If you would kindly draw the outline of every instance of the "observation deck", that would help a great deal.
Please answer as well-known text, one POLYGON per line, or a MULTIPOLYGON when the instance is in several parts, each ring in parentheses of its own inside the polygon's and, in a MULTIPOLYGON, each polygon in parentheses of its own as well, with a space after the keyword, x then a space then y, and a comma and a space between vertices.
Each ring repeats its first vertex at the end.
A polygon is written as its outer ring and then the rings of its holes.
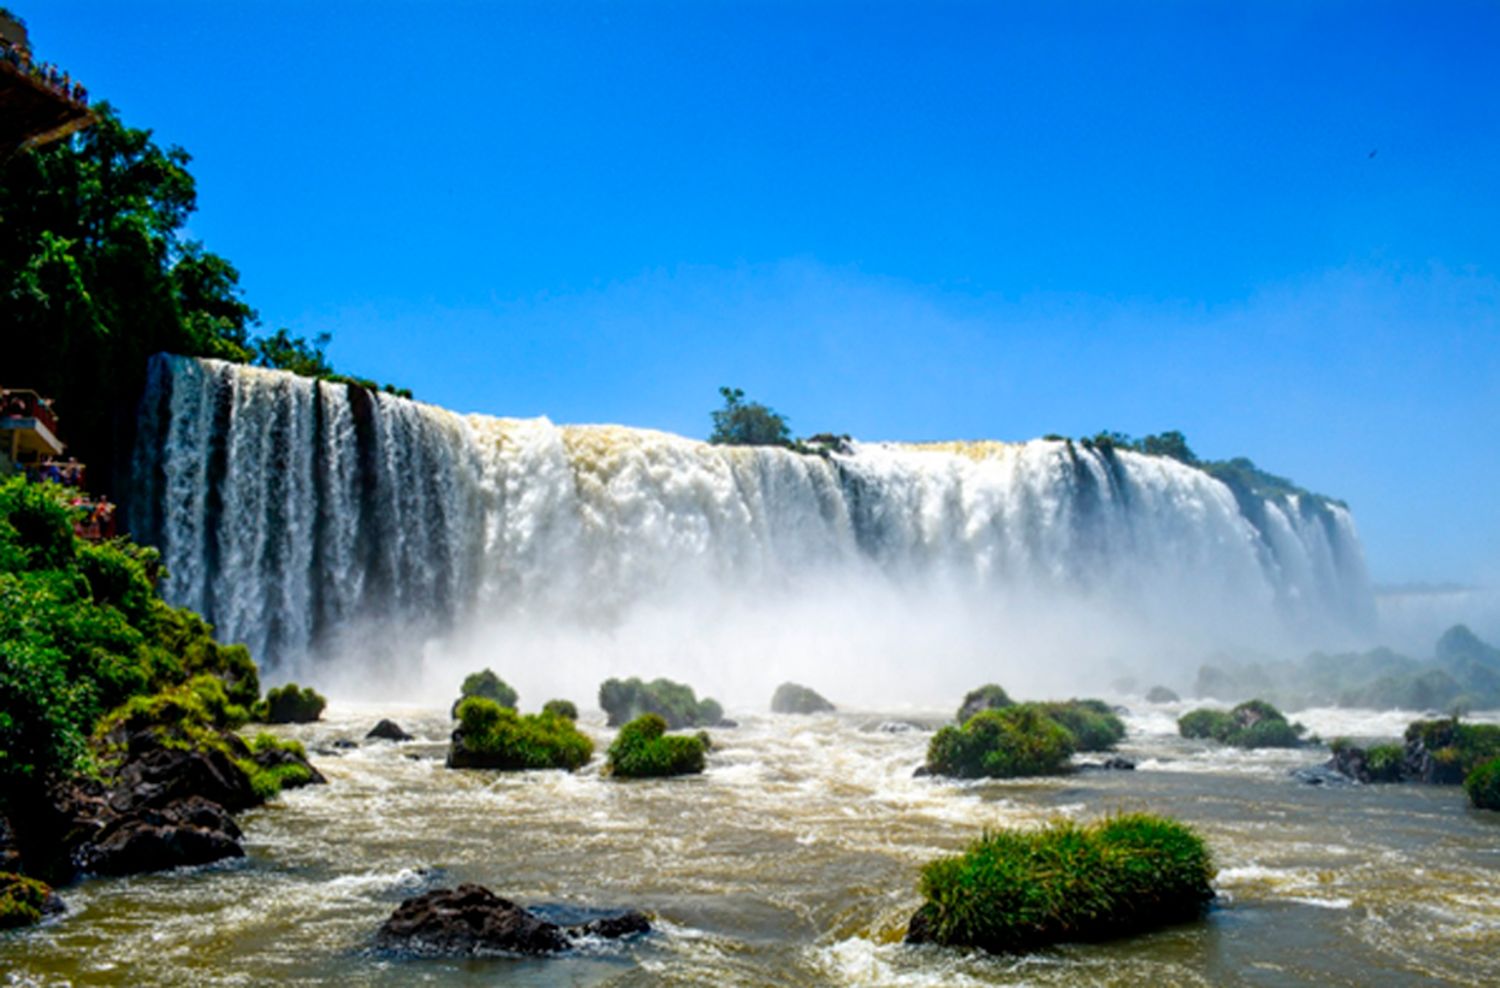
POLYGON ((87 91, 68 74, 51 64, 38 61, 33 57, 24 23, 0 8, 0 158, 21 149, 36 147, 61 139, 94 122, 94 116, 89 108, 87 91))

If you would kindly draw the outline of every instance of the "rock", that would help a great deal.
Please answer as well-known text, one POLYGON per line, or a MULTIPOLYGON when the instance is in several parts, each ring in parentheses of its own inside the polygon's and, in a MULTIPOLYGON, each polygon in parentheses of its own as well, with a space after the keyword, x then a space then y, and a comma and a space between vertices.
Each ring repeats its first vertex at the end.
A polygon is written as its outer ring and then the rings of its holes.
POLYGON ((286 748, 274 747, 260 749, 254 753, 253 759, 262 769, 271 769, 291 765, 301 766, 305 773, 283 773, 279 781, 283 790, 318 784, 326 784, 327 780, 300 752, 286 748))
POLYGON ((366 740, 387 740, 395 742, 411 741, 415 738, 390 719, 381 719, 366 735, 366 740))
POLYGON ((1327 765, 1315 765, 1290 770, 1289 775, 1301 782, 1309 785, 1335 787, 1356 785, 1360 784, 1357 778, 1348 776, 1327 765))
POLYGON ((1176 692, 1164 686, 1159 685, 1152 688, 1145 696, 1146 701, 1153 704, 1168 704, 1180 702, 1181 698, 1176 692))
POLYGON ((358 743, 353 740, 345 738, 339 738, 334 740, 331 744, 334 749, 346 750, 358 748, 358 743))
POLYGON ((932 776, 934 773, 930 767, 924 764, 916 768, 913 772, 912 778, 923 778, 932 776))
POLYGON ((614 938, 648 932, 651 926, 644 915, 633 911, 567 929, 543 919, 528 910, 475 884, 463 884, 454 889, 439 889, 403 901, 376 934, 376 942, 381 948, 450 955, 505 953, 536 955, 556 954, 570 949, 574 938, 587 935, 614 938))
POLYGON ((995 684, 986 684, 967 693, 956 715, 956 722, 961 725, 965 723, 976 714, 984 710, 999 709, 1012 706, 1013 702, 1003 688, 995 684))
POLYGON ((127 812, 136 807, 161 806, 192 796, 201 797, 232 811, 260 805, 263 801, 254 791, 245 775, 234 763, 235 758, 247 759, 252 757, 250 750, 237 736, 229 735, 228 751, 213 749, 182 749, 164 746, 160 739, 147 730, 129 738, 126 762, 119 769, 111 785, 110 806, 118 812, 127 812))
POLYGON ((120 875, 163 870, 188 865, 200 865, 227 858, 244 857, 244 851, 238 842, 242 833, 223 807, 200 797, 194 796, 160 807, 142 807, 114 819, 74 854, 75 865, 83 872, 111 875, 120 875))
POLYGON ((782 684, 775 690, 771 702, 771 709, 773 713, 805 715, 832 712, 836 709, 832 703, 812 689, 795 683, 787 682, 782 684))
POLYGON ((1118 756, 1115 756, 1105 760, 1102 764, 1102 768, 1109 770, 1118 770, 1131 771, 1135 770, 1136 766, 1134 762, 1126 758, 1118 756))

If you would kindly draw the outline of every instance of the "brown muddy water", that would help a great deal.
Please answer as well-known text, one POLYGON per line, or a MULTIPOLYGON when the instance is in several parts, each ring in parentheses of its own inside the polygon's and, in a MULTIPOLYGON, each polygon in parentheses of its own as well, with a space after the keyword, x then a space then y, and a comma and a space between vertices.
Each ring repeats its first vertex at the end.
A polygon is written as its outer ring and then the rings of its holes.
MULTIPOLYGON (((248 857, 241 862, 135 878, 89 881, 62 891, 70 911, 37 929, 0 934, 0 984, 9 985, 910 985, 1500 985, 1500 814, 1470 810, 1459 788, 1315 787, 1293 780, 1287 770, 1327 757, 1324 751, 1238 753, 1174 737, 1174 708, 1139 705, 1120 751, 1140 764, 1135 772, 1086 771, 1043 781, 966 783, 915 778, 930 730, 888 728, 918 716, 845 713, 809 718, 744 715, 740 728, 720 731, 704 777, 626 783, 600 777, 601 756, 579 774, 448 771, 441 762, 450 724, 443 711, 385 707, 334 708, 323 723, 281 731, 306 741, 331 784, 298 791, 243 817, 248 857), (1201 828, 1217 857, 1219 901, 1203 921, 1117 942, 1064 946, 1019 958, 900 944, 924 861, 959 849, 984 828, 1144 808, 1176 816, 1201 828), (595 946, 560 959, 433 960, 379 954, 370 947, 374 931, 404 896, 464 881, 479 882, 525 904, 638 907, 656 916, 657 932, 633 943, 595 946), (393 716, 420 740, 332 753, 335 738, 359 738, 381 716, 393 716)), ((1298 716, 1324 736, 1395 736, 1411 715, 1312 710, 1298 716)), ((583 724, 603 749, 612 733, 596 713, 583 724)))

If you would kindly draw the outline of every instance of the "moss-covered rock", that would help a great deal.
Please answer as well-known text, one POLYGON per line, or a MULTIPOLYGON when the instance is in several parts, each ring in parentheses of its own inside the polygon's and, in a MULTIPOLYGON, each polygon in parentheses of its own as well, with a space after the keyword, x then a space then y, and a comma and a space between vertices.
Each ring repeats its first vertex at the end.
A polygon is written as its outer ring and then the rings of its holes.
POLYGON ((261 723, 276 724, 317 722, 326 706, 327 699, 310 687, 300 687, 295 683, 288 683, 281 687, 270 689, 264 700, 256 702, 251 712, 252 719, 261 723))
POLYGON ((668 723, 660 714, 646 713, 622 726, 616 738, 608 750, 608 772, 615 776, 625 778, 658 777, 701 773, 705 770, 707 750, 712 746, 708 736, 701 732, 696 735, 668 735, 668 723))
POLYGON ((0 872, 0 930, 36 924, 46 915, 62 911, 62 904, 49 886, 40 881, 13 873, 0 872))
POLYGON ((1012 706, 1014 703, 1003 688, 996 684, 985 684, 967 693, 955 716, 958 725, 966 724, 975 714, 983 710, 1000 709, 1012 706))
POLYGON ((548 700, 542 709, 542 713, 562 717, 570 721, 577 721, 579 716, 578 709, 573 702, 563 699, 548 700))
POLYGON ((1287 722, 1283 714, 1272 705, 1260 700, 1251 700, 1240 704, 1228 712, 1199 708, 1184 715, 1178 721, 1179 732, 1183 737, 1211 739, 1240 748, 1297 747, 1303 743, 1301 737, 1305 730, 1302 725, 1287 722))
POLYGON ((513 688, 490 669, 487 669, 468 675, 461 684, 460 697, 453 703, 449 715, 456 719, 459 715, 459 707, 466 698, 479 697, 491 700, 500 706, 514 710, 518 709, 518 694, 513 688))
POLYGON ((480 768, 505 770, 552 769, 575 770, 588 762, 594 751, 593 741, 578 730, 572 720, 555 713, 522 715, 485 697, 473 696, 463 700, 458 710, 460 724, 453 734, 446 764, 451 768, 480 768))
POLYGON ((663 718, 669 728, 674 730, 702 726, 718 726, 724 724, 722 707, 709 697, 699 701, 692 687, 663 678, 649 682, 634 677, 624 680, 612 678, 601 684, 599 694, 600 707, 608 714, 608 726, 620 726, 647 713, 654 713, 663 718))
POLYGON ((1484 762, 1473 768, 1465 778, 1464 786, 1472 805, 1477 808, 1491 810, 1500 810, 1500 756, 1484 762))
POLYGON ((1044 713, 1065 728, 1073 735, 1075 751, 1097 752, 1110 750, 1125 737, 1126 729, 1123 722, 1105 702, 1098 700, 1075 700, 1061 702, 1055 701, 1036 704, 1044 713))
POLYGON ((1145 696, 1147 702, 1155 704, 1168 704, 1180 702, 1180 697, 1176 692, 1165 686, 1158 685, 1151 688, 1145 696))
POLYGON ((801 715, 809 715, 835 711, 834 705, 821 695, 810 688, 796 683, 787 682, 782 684, 775 690, 771 702, 771 710, 775 713, 801 715))
POLYGON ((1500 757, 1500 725, 1462 723, 1456 718, 1412 722, 1405 732, 1407 773, 1423 782, 1439 784, 1457 784, 1482 763, 1500 757))
POLYGON ((920 885, 925 901, 911 921, 907 941, 978 948, 993 952, 1023 952, 1061 941, 1098 940, 1196 918, 1214 894, 1210 883, 1215 873, 1207 847, 1191 827, 1151 814, 1125 814, 1084 825, 1062 820, 1038 831, 1003 830, 985 834, 961 856, 938 859, 923 869, 920 885))
POLYGON ((1064 768, 1074 750, 1074 736, 1036 705, 1026 704, 977 712, 961 727, 950 725, 939 730, 930 741, 926 767, 930 773, 965 778, 1001 778, 1055 774, 1064 768))

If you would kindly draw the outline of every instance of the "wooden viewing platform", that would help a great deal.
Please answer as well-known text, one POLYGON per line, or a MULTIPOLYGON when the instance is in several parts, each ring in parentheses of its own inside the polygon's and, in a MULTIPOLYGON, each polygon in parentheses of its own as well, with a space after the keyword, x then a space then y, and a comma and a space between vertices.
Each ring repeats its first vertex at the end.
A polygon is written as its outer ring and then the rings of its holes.
POLYGON ((25 27, 19 21, 0 10, 0 159, 22 148, 35 147, 61 139, 93 123, 95 119, 87 104, 85 91, 55 69, 32 59, 25 27))

